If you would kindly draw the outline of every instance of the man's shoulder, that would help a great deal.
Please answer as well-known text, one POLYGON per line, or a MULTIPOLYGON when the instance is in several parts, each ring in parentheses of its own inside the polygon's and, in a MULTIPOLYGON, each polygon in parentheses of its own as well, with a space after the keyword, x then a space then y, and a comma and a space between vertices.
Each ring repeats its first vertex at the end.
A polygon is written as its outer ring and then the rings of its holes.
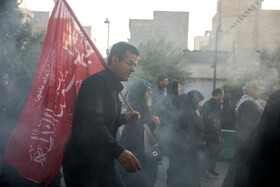
POLYGON ((203 105, 203 107, 207 107, 212 104, 212 100, 210 99, 206 101, 203 105))
POLYGON ((105 76, 106 77, 104 73, 104 69, 103 71, 101 71, 90 76, 83 80, 79 93, 82 90, 89 90, 87 89, 94 90, 99 90, 103 89, 106 84, 106 80, 105 76))
POLYGON ((215 99, 211 98, 210 99, 206 101, 203 105, 202 109, 205 111, 210 112, 214 112, 215 109, 217 105, 217 101, 215 99))
POLYGON ((239 107, 239 110, 250 110, 255 108, 258 109, 259 107, 257 103, 255 101, 251 100, 246 100, 248 101, 244 101, 239 107))
POLYGON ((106 76, 105 70, 103 70, 101 71, 96 73, 86 78, 83 82, 84 83, 95 81, 100 81, 105 80, 106 76))
POLYGON ((164 89, 162 88, 157 87, 152 90, 153 92, 153 94, 159 94, 157 95, 162 94, 164 93, 164 89))

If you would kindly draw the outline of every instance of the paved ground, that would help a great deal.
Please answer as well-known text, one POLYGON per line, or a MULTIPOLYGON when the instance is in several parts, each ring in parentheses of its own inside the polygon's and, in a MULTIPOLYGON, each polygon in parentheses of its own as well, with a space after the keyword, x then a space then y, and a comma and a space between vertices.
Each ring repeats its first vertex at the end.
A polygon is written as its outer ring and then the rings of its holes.
POLYGON ((201 187, 221 187, 222 183, 227 172, 227 170, 229 166, 229 162, 218 162, 216 166, 216 171, 220 174, 218 175, 220 176, 216 177, 211 176, 211 179, 202 179, 201 182, 201 187))
MULTIPOLYGON (((222 184, 228 169, 229 165, 230 162, 219 161, 216 165, 216 171, 220 174, 216 177, 208 175, 212 178, 205 180, 207 179, 201 179, 201 187, 221 187, 222 184)), ((158 170, 158 174, 155 186, 153 187, 166 187, 165 183, 167 178, 166 172, 169 164, 169 162, 167 158, 164 158, 163 161, 164 162, 160 164, 158 170)))
MULTIPOLYGON (((218 162, 216 166, 216 170, 219 174, 219 176, 217 177, 211 176, 211 179, 201 179, 201 187, 221 187, 223 180, 226 174, 227 170, 229 166, 229 162, 218 162)), ((155 187, 165 187, 165 185, 163 183, 163 181, 165 181, 167 176, 162 173, 164 172, 159 172, 163 175, 162 176, 158 175, 158 179, 156 182, 155 187)), ((63 178, 61 181, 61 187, 65 187, 65 184, 63 178)), ((160 169, 166 171, 166 166, 161 166, 160 169)), ((167 166, 168 165, 168 161, 166 159, 163 161, 167 162, 167 166)))
MULTIPOLYGON (((216 166, 216 170, 219 174, 219 176, 217 177, 211 176, 211 179, 201 179, 201 187, 221 187, 223 180, 226 174, 227 170, 229 166, 229 162, 218 162, 216 166)), ((163 183, 162 183, 166 178, 166 176, 164 175, 160 176, 159 174, 158 176, 158 180, 155 186, 156 187, 164 187, 163 183)), ((63 178, 61 180, 61 187, 65 187, 65 184, 63 178)), ((167 167, 164 167, 162 165, 160 170, 166 171, 167 167)), ((1 167, 2 163, 0 161, 0 174, 1 172, 1 167)), ((167 164, 168 166, 168 162, 166 160, 167 164)), ((1 160, 1 156, 0 154, 0 158, 1 160)), ((163 172, 160 173, 163 174, 163 172)))

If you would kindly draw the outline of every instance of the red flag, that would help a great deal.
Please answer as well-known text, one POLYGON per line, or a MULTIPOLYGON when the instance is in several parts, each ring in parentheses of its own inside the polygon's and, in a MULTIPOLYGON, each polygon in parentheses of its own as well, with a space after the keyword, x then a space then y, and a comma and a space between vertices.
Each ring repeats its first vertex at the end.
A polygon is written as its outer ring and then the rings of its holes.
POLYGON ((35 182, 49 184, 54 178, 60 169, 66 145, 69 139, 71 133, 73 112, 77 94, 82 82, 86 77, 102 70, 106 67, 105 61, 84 30, 71 9, 65 0, 57 0, 48 25, 47 33, 44 40, 43 48, 37 70, 29 97, 25 107, 21 115, 17 126, 13 132, 9 140, 3 155, 3 161, 15 167, 22 176, 35 182))

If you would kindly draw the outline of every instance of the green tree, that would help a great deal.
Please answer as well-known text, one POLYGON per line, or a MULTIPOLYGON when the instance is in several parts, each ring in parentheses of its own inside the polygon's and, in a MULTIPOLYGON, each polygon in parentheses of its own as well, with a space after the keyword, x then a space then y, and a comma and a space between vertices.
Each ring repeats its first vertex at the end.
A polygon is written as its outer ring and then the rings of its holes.
POLYGON ((179 67, 180 63, 184 62, 185 57, 183 51, 179 51, 174 48, 172 43, 164 41, 165 40, 155 41, 152 40, 145 43, 141 43, 139 46, 140 57, 138 61, 137 70, 133 76, 133 79, 137 79, 139 78, 144 79, 152 83, 155 87, 157 78, 161 74, 165 74, 171 80, 179 80, 183 84, 188 80, 190 73, 183 70, 179 67))
MULTIPOLYGON (((259 55, 260 61, 260 65, 263 66, 270 68, 275 68, 277 71, 279 76, 280 72, 280 48, 279 46, 276 50, 272 51, 264 50, 260 51, 259 55)), ((278 76, 278 82, 280 81, 278 76)))
POLYGON ((17 0, 0 0, 0 64, 2 72, 7 72, 12 78, 14 74, 15 75, 28 75, 32 77, 34 76, 40 56, 41 52, 43 39, 45 32, 32 34, 30 24, 23 22, 23 14, 19 9, 17 0))
POLYGON ((248 70, 245 70, 241 71, 233 75, 227 79, 223 86, 223 89, 225 93, 225 98, 226 98, 230 99, 234 107, 238 101, 243 94, 243 88, 245 84, 249 81, 256 80, 258 80, 258 75, 259 69, 257 68, 253 68, 248 70))

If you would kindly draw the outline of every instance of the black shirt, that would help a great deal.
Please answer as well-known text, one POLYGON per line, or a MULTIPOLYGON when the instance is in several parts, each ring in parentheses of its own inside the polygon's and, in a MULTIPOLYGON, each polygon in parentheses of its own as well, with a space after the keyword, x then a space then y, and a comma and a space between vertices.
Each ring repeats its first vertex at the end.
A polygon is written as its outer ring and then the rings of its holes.
POLYGON ((217 132, 215 127, 214 120, 220 120, 221 118, 221 110, 219 102, 216 99, 212 98, 211 98, 203 104, 202 110, 202 114, 205 131, 205 136, 206 140, 214 141, 214 142, 218 143, 219 141, 217 132))
POLYGON ((83 82, 79 91, 77 102, 75 108, 72 133, 71 137, 66 149, 63 164, 64 170, 70 170, 70 177, 85 175, 86 172, 88 176, 105 173, 106 174, 114 172, 114 162, 113 158, 118 158, 124 149, 116 143, 116 134, 118 127, 126 123, 125 115, 121 113, 121 104, 117 94, 124 88, 121 83, 111 70, 107 69, 91 76, 85 80, 83 82), (71 171, 76 172, 75 175, 71 171))

